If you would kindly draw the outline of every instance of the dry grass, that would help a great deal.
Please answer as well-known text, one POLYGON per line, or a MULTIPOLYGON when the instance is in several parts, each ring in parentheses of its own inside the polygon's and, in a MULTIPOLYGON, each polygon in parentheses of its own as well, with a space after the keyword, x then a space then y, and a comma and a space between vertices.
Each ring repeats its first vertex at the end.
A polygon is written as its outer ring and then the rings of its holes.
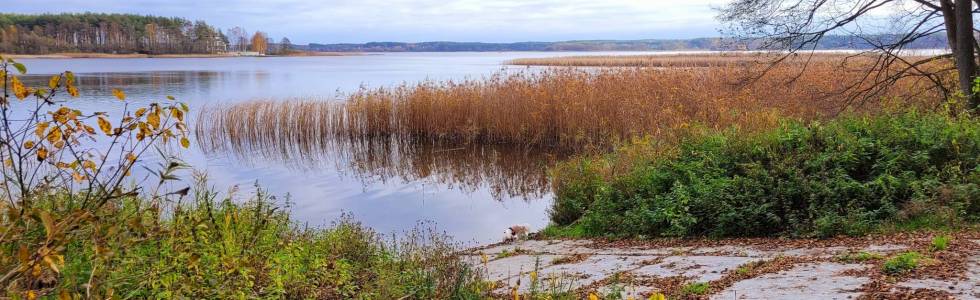
MULTIPOLYGON (((770 128, 780 116, 808 119, 819 118, 835 114, 848 98, 834 93, 861 79, 862 72, 841 71, 834 63, 814 63, 802 74, 792 65, 776 67, 765 76, 746 85, 739 84, 751 74, 757 74, 758 68, 727 67, 663 69, 637 68, 586 70, 563 68, 495 75, 485 79, 407 84, 391 88, 365 89, 349 95, 346 102, 295 101, 291 102, 263 101, 249 102, 203 111, 198 130, 207 134, 220 133, 230 140, 269 143, 283 143, 282 137, 289 137, 299 149, 316 148, 316 140, 326 137, 337 137, 358 139, 391 138, 406 142, 447 142, 460 145, 475 143, 549 147, 571 150, 607 148, 627 139, 650 135, 656 137, 669 135, 677 129, 697 124, 711 128, 770 128)), ((883 96, 907 96, 922 90, 915 81, 907 80, 885 90, 883 96)))
MULTIPOLYGON (((783 58, 784 54, 760 52, 723 52, 719 53, 635 55, 607 55, 585 56, 572 56, 537 58, 524 58, 516 59, 504 62, 511 65, 542 66, 611 67, 649 67, 678 68, 701 67, 728 67, 739 66, 746 67, 767 65, 775 60, 783 58)), ((840 62, 852 55, 840 53, 816 53, 812 55, 800 54, 791 56, 784 59, 783 63, 789 65, 800 65, 804 63, 817 63, 840 62)), ((858 57, 853 57, 852 60, 862 60, 858 57)))
MULTIPOLYGON (((529 150, 515 152, 578 153, 594 150, 607 150, 625 141, 641 137, 670 142, 688 128, 759 130, 774 127, 782 117, 801 119, 818 119, 835 115, 848 99, 834 92, 862 80, 862 72, 841 70, 837 61, 825 59, 811 62, 806 72, 801 73, 798 64, 780 65, 749 84, 741 85, 749 75, 758 74, 762 67, 725 65, 702 68, 629 68, 595 69, 554 68, 506 74, 500 73, 483 79, 405 84, 391 88, 363 89, 349 95, 344 102, 314 101, 255 101, 202 110, 196 129, 200 144, 217 151, 229 150, 248 155, 257 151, 286 160, 298 157, 307 162, 321 160, 310 155, 330 148, 351 165, 367 174, 385 174, 381 170, 400 169, 420 177, 437 170, 447 174, 477 170, 471 178, 493 174, 522 174, 519 167, 472 167, 474 158, 488 155, 485 146, 500 145, 529 150), (431 155, 449 149, 456 153, 431 155)), ((882 96, 903 97, 923 92, 918 82, 909 78, 883 91, 882 96)), ((518 160, 503 158, 498 163, 518 160)), ((873 110, 872 105, 859 108, 873 110)))

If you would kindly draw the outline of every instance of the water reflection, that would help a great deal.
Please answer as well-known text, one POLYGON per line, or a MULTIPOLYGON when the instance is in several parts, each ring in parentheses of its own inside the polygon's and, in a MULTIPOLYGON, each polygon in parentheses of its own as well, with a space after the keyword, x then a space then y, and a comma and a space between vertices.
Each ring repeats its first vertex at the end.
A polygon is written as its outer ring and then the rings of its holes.
POLYGON ((376 183, 426 181, 438 183, 465 192, 475 192, 482 189, 488 189, 495 199, 520 197, 529 200, 544 198, 551 191, 545 171, 549 166, 562 159, 565 155, 542 149, 500 145, 442 144, 427 142, 403 142, 391 137, 378 137, 367 139, 352 139, 344 137, 314 137, 297 135, 279 134, 258 138, 232 138, 219 128, 198 127, 197 140, 205 154, 211 156, 233 155, 236 161, 246 164, 262 164, 275 163, 297 171, 314 171, 326 168, 333 168, 368 185, 376 183))

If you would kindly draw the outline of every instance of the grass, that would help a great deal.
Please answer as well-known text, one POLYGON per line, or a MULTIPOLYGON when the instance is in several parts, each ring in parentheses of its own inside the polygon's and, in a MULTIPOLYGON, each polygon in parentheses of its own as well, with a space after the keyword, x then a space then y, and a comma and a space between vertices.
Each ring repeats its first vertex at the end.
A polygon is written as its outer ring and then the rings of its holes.
POLYGON ((934 237, 932 241, 931 240, 930 249, 933 251, 943 251, 947 249, 952 238, 946 235, 939 235, 934 237))
MULTIPOLYGON (((423 227, 406 231, 396 239, 385 238, 347 216, 324 228, 302 226, 289 218, 289 212, 261 191, 246 199, 220 198, 201 184, 191 198, 162 210, 154 209, 148 200, 133 198, 121 199, 110 204, 108 209, 99 213, 100 225, 84 230, 80 236, 72 236, 64 255, 64 264, 58 273, 45 269, 39 277, 43 283, 16 282, 7 291, 32 290, 41 295, 110 295, 134 298, 219 298, 229 295, 245 298, 341 298, 394 299, 402 297, 417 299, 483 297, 489 292, 480 288, 482 281, 479 271, 462 261, 456 253, 461 250, 447 237, 423 227), (103 271, 90 278, 93 267, 103 271)), ((7 257, 16 257, 18 243, 0 244, 0 269, 9 270, 7 257)), ((67 196, 45 199, 48 206, 70 207, 67 196)), ((53 220, 61 220, 62 216, 55 213, 53 220)))
POLYGON ((681 288, 681 293, 685 295, 703 295, 707 294, 710 289, 709 283, 705 282, 697 282, 691 283, 686 285, 681 288))
POLYGON ((838 257, 838 260, 846 262, 864 262, 874 260, 879 260, 883 258, 882 254, 865 251, 859 251, 861 252, 845 254, 838 257))
POLYGON ((857 235, 874 231, 888 224, 900 223, 939 211, 947 212, 945 222, 952 224, 975 221, 980 213, 980 205, 974 196, 980 187, 980 124, 970 117, 951 117, 943 114, 907 112, 874 116, 851 116, 824 123, 786 122, 777 129, 751 134, 733 130, 689 137, 679 144, 673 154, 655 156, 646 161, 634 159, 629 148, 597 158, 584 158, 561 164, 556 172, 564 177, 556 181, 556 199, 550 214, 552 222, 588 236, 645 237, 668 236, 814 236, 857 235), (619 165, 627 166, 615 176, 607 176, 603 169, 619 165), (626 156, 626 163, 616 162, 626 156))
POLYGON ((581 262, 589 258, 589 254, 579 253, 568 255, 554 258, 551 262, 552 265, 568 264, 581 262))
POLYGON ((916 252, 905 252, 885 261, 882 266, 882 271, 889 275, 897 275, 906 273, 918 267, 920 259, 922 258, 920 254, 916 252))
POLYGON ((512 250, 508 249, 505 249, 499 253, 495 256, 495 259, 501 259, 518 255, 526 254, 530 252, 528 250, 517 247, 512 250))

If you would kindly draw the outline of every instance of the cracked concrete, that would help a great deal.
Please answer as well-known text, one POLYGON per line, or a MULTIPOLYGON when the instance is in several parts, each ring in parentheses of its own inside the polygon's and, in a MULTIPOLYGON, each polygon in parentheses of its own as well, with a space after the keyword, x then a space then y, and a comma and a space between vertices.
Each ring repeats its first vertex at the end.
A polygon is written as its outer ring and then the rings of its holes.
POLYGON ((711 299, 852 299, 860 295, 859 291, 862 285, 868 282, 870 278, 841 275, 846 271, 864 269, 862 264, 818 263, 801 265, 786 271, 769 274, 737 282, 732 286, 713 296, 711 299))
MULTIPOLYGON (((636 245, 612 246, 584 240, 531 240, 511 244, 499 245, 473 250, 467 260, 485 271, 488 280, 499 283, 497 293, 506 294, 520 282, 518 290, 522 292, 529 290, 533 275, 537 281, 539 291, 549 285, 558 285, 580 291, 620 291, 624 298, 631 297, 644 300, 651 293, 673 289, 677 291, 680 286, 695 283, 706 283, 711 286, 710 299, 853 299, 862 295, 862 286, 872 281, 866 273, 874 262, 843 263, 835 258, 843 254, 865 251, 888 255, 911 249, 908 245, 892 243, 869 244, 859 247, 832 245, 818 247, 790 246, 785 247, 742 245, 660 247, 636 245), (754 267, 780 258, 790 258, 788 265, 758 274, 746 275, 750 264, 754 267)), ((948 282, 931 279, 913 279, 896 282, 895 287, 941 290, 961 299, 980 299, 980 256, 974 256, 964 281, 948 282)))

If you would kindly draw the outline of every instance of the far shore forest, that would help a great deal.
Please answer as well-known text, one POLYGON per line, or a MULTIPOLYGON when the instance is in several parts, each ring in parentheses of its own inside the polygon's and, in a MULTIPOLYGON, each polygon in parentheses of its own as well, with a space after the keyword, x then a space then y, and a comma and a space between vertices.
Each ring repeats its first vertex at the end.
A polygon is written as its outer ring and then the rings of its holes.
POLYGON ((260 30, 251 33, 240 27, 229 28, 224 31, 203 21, 191 21, 186 19, 125 14, 106 14, 96 13, 25 15, 0 13, 0 53, 11 54, 92 53, 123 54, 215 54, 223 52, 254 52, 260 54, 287 54, 293 45, 286 36, 277 41, 260 30))

